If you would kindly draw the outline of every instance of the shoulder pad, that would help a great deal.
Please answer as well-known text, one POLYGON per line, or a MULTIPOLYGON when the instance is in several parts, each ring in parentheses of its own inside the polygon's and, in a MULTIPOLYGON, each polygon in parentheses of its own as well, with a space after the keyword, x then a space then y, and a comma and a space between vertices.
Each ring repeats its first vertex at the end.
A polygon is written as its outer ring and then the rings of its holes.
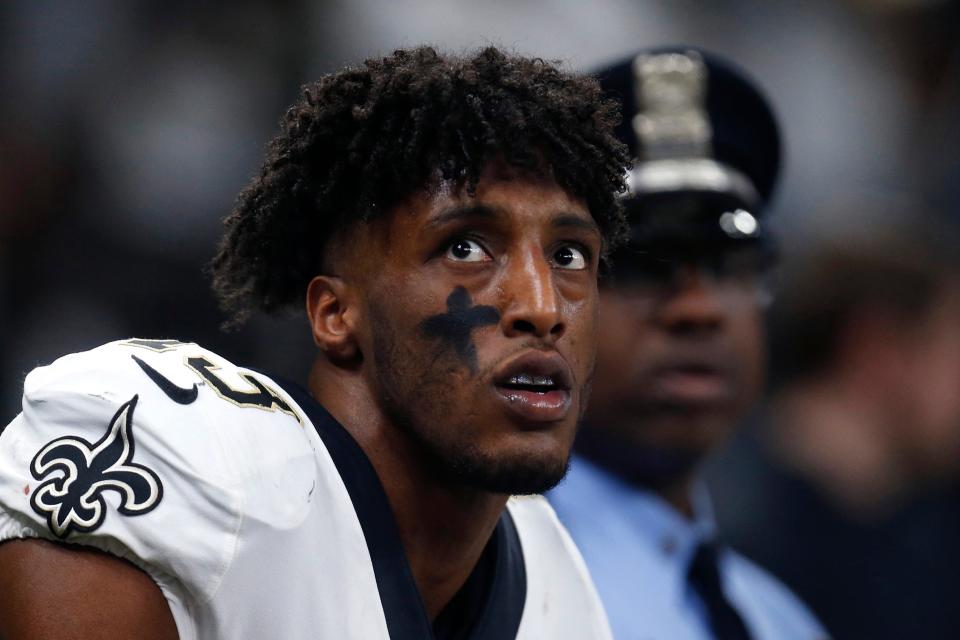
POLYGON ((281 496, 309 491, 315 473, 312 452, 297 409, 267 377, 236 366, 197 345, 174 341, 134 339, 110 343, 86 352, 68 355, 30 373, 25 380, 22 413, 4 429, 0 438, 0 539, 32 535, 96 546, 136 562, 162 583, 172 577, 196 597, 209 600, 232 561, 242 523, 253 503, 268 511, 257 517, 273 517, 272 508, 286 517, 295 517, 281 496), (271 486, 279 488, 279 502, 250 495, 250 487, 272 469, 283 469, 271 486))
POLYGON ((510 498, 507 506, 516 526, 523 549, 527 580, 527 598, 517 638, 599 639, 608 640, 612 637, 606 615, 582 557, 546 499, 541 496, 521 496, 510 498))

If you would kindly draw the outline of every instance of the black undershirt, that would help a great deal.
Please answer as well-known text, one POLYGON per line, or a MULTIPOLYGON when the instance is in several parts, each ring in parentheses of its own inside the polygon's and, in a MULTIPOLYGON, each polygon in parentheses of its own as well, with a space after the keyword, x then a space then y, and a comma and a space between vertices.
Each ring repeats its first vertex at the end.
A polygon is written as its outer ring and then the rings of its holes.
POLYGON ((492 535, 477 564, 465 583, 433 621, 434 640, 467 640, 488 601, 496 565, 498 535, 492 535))

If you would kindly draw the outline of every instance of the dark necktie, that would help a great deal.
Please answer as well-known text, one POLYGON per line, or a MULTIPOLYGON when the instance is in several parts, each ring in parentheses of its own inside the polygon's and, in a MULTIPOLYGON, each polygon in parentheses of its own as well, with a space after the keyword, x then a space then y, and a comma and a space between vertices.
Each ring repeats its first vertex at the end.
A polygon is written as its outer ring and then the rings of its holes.
POLYGON ((700 545, 697 549, 688 572, 688 579, 693 589, 699 594, 706 606, 712 632, 717 640, 750 640, 750 635, 741 617, 726 597, 722 589, 718 563, 717 549, 714 543, 707 542, 700 545))

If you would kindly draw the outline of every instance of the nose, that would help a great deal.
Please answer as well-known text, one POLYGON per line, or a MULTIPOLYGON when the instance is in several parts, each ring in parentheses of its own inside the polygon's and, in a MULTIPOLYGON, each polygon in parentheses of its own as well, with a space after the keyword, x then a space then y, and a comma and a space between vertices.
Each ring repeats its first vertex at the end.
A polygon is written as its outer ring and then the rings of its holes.
POLYGON ((663 297, 654 313, 654 321, 666 331, 677 336, 701 337, 716 333, 721 330, 725 322, 725 308, 722 293, 715 280, 694 265, 685 265, 678 274, 670 292, 663 297))
POLYGON ((552 267, 547 261, 539 246, 528 250, 508 263, 502 287, 505 303, 502 321, 505 333, 511 337, 527 335, 543 338, 557 339, 564 333, 565 329, 559 296, 554 280, 552 267))

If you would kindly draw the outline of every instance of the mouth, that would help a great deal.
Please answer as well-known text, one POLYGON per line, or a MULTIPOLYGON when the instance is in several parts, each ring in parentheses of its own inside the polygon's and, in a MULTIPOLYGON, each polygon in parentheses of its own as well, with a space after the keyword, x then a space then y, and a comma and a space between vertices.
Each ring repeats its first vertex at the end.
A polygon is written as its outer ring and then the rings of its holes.
POLYGON ((569 414, 572 403, 572 376, 566 362, 558 353, 533 352, 525 353, 501 366, 494 377, 494 386, 496 393, 505 404, 506 409, 524 422, 537 423, 547 423, 562 420, 569 414))
POLYGON ((721 405, 729 401, 733 394, 733 387, 729 375, 720 368, 702 363, 683 363, 656 369, 651 377, 651 392, 660 400, 677 406, 706 407, 721 405))

